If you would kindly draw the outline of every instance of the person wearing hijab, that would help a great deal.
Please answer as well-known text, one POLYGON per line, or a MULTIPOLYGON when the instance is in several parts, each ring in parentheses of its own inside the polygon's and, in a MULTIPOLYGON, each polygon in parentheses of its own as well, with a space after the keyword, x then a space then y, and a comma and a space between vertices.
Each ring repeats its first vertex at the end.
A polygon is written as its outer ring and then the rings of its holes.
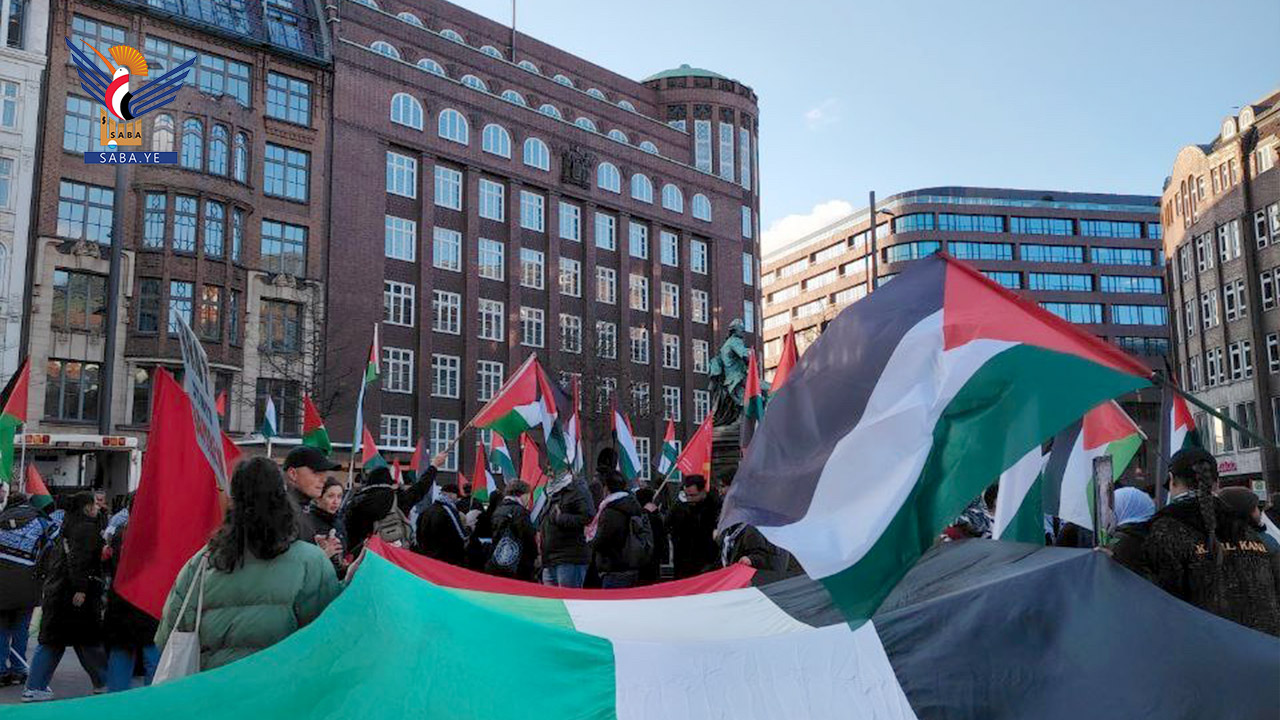
POLYGON ((1155 513, 1154 502, 1146 493, 1135 487, 1123 487, 1115 489, 1114 498, 1114 506, 1116 521, 1116 528, 1107 548, 1113 558, 1128 569, 1147 578, 1150 574, 1143 555, 1143 548, 1150 530, 1150 522, 1155 513))

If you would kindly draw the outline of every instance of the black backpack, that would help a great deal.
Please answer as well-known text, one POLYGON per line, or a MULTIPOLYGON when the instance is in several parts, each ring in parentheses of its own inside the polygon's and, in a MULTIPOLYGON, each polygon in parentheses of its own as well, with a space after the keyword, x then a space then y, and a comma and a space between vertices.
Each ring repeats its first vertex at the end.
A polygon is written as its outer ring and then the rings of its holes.
POLYGON ((630 517, 627 537, 622 549, 621 558, 627 568, 635 570, 646 566, 652 561, 655 544, 653 531, 647 514, 643 512, 630 517))

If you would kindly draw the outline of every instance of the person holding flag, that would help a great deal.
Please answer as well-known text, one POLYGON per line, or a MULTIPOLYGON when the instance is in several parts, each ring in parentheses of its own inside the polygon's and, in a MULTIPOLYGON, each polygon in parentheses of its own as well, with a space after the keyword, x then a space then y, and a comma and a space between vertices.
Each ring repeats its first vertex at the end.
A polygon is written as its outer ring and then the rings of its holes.
POLYGON ((408 547, 412 536, 412 527, 407 517, 408 511, 431 494, 439 468, 445 464, 448 454, 442 451, 432 458, 430 465, 413 484, 395 487, 389 466, 378 452, 370 433, 364 428, 362 455, 364 459, 365 477, 364 486, 352 496, 345 513, 345 524, 347 532, 347 553, 352 558, 358 556, 368 538, 376 532, 384 541, 408 547))

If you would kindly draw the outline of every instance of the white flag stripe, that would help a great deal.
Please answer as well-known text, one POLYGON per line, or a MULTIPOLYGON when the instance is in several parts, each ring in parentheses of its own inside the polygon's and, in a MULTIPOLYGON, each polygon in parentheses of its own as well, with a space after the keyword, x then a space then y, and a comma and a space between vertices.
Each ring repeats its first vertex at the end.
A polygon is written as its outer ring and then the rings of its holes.
POLYGON ((994 520, 993 535, 994 539, 1000 539, 1021 506, 1027 494, 1042 472, 1046 457, 1037 446, 1000 476, 994 520))

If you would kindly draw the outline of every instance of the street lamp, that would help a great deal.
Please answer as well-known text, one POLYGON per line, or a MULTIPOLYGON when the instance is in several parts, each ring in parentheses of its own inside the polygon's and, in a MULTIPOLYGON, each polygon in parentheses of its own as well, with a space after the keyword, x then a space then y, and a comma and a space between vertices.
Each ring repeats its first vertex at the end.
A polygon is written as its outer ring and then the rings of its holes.
POLYGON ((867 292, 873 292, 877 285, 878 273, 878 262, 877 225, 877 213, 893 218, 897 215, 891 211, 885 210, 876 211, 875 190, 869 192, 870 250, 871 254, 867 292))

